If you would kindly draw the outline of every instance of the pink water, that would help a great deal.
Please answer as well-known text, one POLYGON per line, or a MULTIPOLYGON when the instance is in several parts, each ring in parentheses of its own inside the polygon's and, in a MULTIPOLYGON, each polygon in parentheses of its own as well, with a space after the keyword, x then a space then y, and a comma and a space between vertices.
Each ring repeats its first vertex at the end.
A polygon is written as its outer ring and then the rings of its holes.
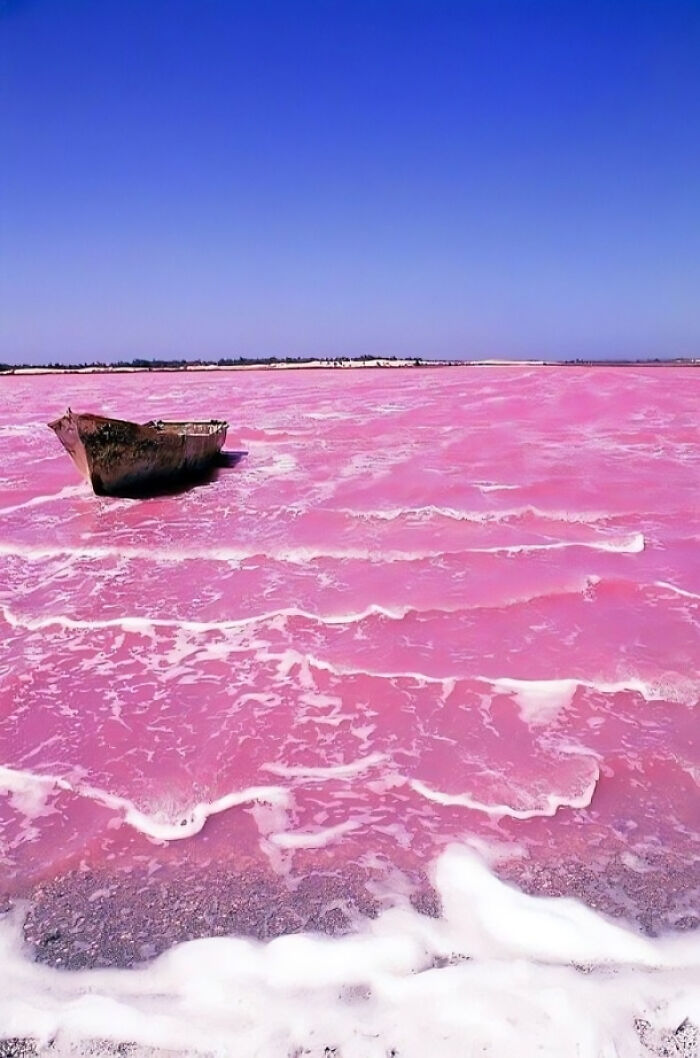
MULTIPOLYGON (((700 373, 686 368, 537 368, 527 367, 10 377, 0 378, 0 854, 6 886, 12 893, 84 865, 109 869, 191 863, 262 864, 291 878, 350 864, 385 882, 423 870, 453 841, 497 851, 502 872, 531 878, 564 862, 605 877, 614 863, 645 877, 673 865, 691 873, 699 826, 697 724, 700 578, 698 497, 700 373), (225 417, 231 424, 226 448, 248 454, 207 483, 177 495, 144 500, 97 498, 44 425, 68 406, 128 418, 225 417)), ((688 913, 681 891, 666 923, 688 913)))

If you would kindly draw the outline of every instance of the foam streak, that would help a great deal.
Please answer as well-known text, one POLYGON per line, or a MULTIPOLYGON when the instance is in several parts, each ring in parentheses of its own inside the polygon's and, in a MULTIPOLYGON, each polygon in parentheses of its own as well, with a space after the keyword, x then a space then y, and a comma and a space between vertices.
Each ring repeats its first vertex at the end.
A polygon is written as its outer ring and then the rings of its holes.
POLYGON ((410 780, 409 784, 412 789, 427 799, 445 806, 458 806, 482 813, 496 819, 506 817, 521 820, 526 820, 538 817, 552 817, 563 807, 578 809, 588 807, 591 803, 600 775, 597 763, 595 763, 595 774, 590 784, 577 796, 549 793, 541 806, 530 809, 517 809, 505 804, 486 804, 476 800, 467 794, 451 795, 435 789, 417 779, 410 780))
POLYGON ((48 797, 55 791, 65 791, 115 811, 121 815, 125 823, 156 842, 167 842, 191 837, 201 831, 210 816, 226 811, 235 806, 258 802, 287 807, 289 803, 289 792, 283 788, 272 786, 249 787, 240 791, 234 791, 211 802, 200 802, 186 809, 175 819, 168 819, 161 813, 148 814, 139 809, 132 801, 86 783, 71 781, 61 776, 41 775, 0 765, 0 790, 13 796, 26 797, 30 792, 36 796, 48 797))
POLYGON ((644 550, 645 542, 642 532, 618 537, 608 536, 598 540, 576 541, 555 541, 544 543, 505 544, 481 548, 394 550, 327 548, 316 546, 289 548, 269 548, 264 555, 258 550, 249 548, 226 548, 165 550, 160 548, 120 547, 93 545, 74 547, 66 545, 27 545, 12 543, 0 543, 0 555, 15 556, 37 561, 70 555, 100 560, 123 558, 162 562, 177 562, 195 559, 233 563, 259 558, 265 558, 294 565, 304 565, 317 559, 402 562, 464 554, 500 554, 511 555, 581 548, 614 553, 638 554, 644 550))

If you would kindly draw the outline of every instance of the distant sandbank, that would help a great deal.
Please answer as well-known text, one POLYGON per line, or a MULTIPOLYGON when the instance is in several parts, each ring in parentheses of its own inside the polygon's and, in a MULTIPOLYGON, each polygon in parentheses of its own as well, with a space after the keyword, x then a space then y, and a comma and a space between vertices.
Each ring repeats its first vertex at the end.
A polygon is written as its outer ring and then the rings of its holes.
POLYGON ((264 360, 243 362, 235 361, 213 363, 201 362, 186 363, 178 361, 135 361, 131 363, 104 364, 100 363, 72 365, 14 365, 0 364, 0 375, 89 374, 103 374, 153 372, 180 372, 325 369, 325 370, 422 368, 500 366, 591 367, 615 366, 620 367, 644 366, 648 367, 699 366, 700 358, 616 360, 563 360, 461 359, 457 360, 385 357, 369 358, 356 358, 264 360))

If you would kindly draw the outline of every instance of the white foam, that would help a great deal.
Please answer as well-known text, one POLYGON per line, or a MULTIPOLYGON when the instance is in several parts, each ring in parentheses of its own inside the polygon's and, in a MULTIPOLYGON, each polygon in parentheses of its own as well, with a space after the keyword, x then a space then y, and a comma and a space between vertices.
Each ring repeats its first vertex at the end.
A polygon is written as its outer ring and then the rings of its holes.
POLYGON ((0 436, 24 436, 22 435, 36 436, 39 431, 43 432, 46 429, 47 423, 38 420, 24 423, 7 423, 0 425, 0 436))
MULTIPOLYGON (((296 458, 292 455, 288 453, 282 453, 276 452, 269 463, 254 465, 251 473, 262 476, 283 476, 291 473, 296 470, 298 463, 296 458)), ((252 450, 256 447, 256 442, 249 443, 252 450)))
POLYGON ((353 517, 371 520, 392 521, 404 518, 421 521, 429 521, 435 518, 441 518, 485 524, 490 523, 498 523, 530 517, 557 522, 592 524, 607 520, 611 515, 606 512, 594 512, 562 510, 548 511, 530 504, 508 509, 471 510, 430 504, 419 506, 405 506, 389 508, 361 510, 344 507, 343 512, 353 517))
POLYGON ((286 778, 301 778, 321 780, 352 777, 365 771, 386 760, 386 755, 380 752, 375 752, 363 758, 348 763, 317 767, 300 765, 296 766, 288 766, 276 763, 267 763, 262 765, 261 769, 286 778))
POLYGON ((523 721, 531 726, 545 725, 555 719, 559 712, 571 705, 578 687, 585 688, 602 694, 633 693, 639 694, 646 701, 673 701, 683 704, 694 704, 699 689, 698 684, 691 679, 672 674, 669 678, 650 683, 635 677, 615 681, 591 680, 570 677, 561 679, 527 680, 503 677, 492 679, 485 677, 475 677, 478 681, 492 684, 495 690, 513 694, 523 721))
POLYGON ((499 881, 473 853, 453 846, 440 857, 434 874, 445 917, 431 920, 406 906, 386 911, 352 935, 336 938, 291 934, 266 943, 230 938, 205 939, 178 946, 143 969, 61 972, 30 962, 21 944, 19 916, 0 922, 0 962, 3 967, 3 988, 0 994, 0 1023, 6 1036, 32 1036, 61 1058, 79 1041, 95 1038, 194 1053, 255 1055, 264 1058, 304 1054, 317 1058, 334 1051, 343 1058, 467 1058, 478 1055, 509 1058, 641 1058, 640 1024, 661 1036, 671 1033, 687 1018, 700 1023, 700 952, 696 936, 651 940, 626 930, 572 900, 529 896, 499 881))
POLYGON ((580 682, 574 679, 528 681, 503 678, 493 681, 494 690, 512 693, 518 705, 521 719, 530 726, 537 726, 549 723, 565 708, 571 704, 580 682))
POLYGON ((449 794, 434 788, 416 779, 409 780, 410 787, 426 799, 447 806, 457 806, 480 812, 496 819, 506 817, 521 820, 526 820, 538 817, 552 817, 563 807, 578 809, 588 807, 592 800, 600 774, 597 762, 589 758, 593 766, 593 775, 589 784, 579 794, 568 794, 548 793, 540 804, 527 809, 521 809, 505 804, 486 804, 475 799, 468 794, 449 794))
POLYGON ((526 594, 508 599, 496 598, 489 602, 481 601, 471 604, 467 601, 451 606, 428 606, 423 608, 406 605, 389 607, 374 603, 361 610, 321 614, 298 607, 283 607, 243 617, 201 621, 184 618, 167 618, 124 615, 107 618, 75 618, 61 614, 45 614, 37 616, 19 615, 5 604, 0 603, 0 613, 7 624, 17 629, 38 630, 54 626, 77 630, 92 630, 120 628, 125 631, 150 635, 154 628, 180 629, 197 633, 235 629, 287 618, 296 618, 331 626, 359 623, 373 617, 381 617, 394 621, 401 621, 410 614, 436 613, 445 614, 457 614, 474 609, 481 610, 493 607, 517 606, 554 595, 582 594, 601 579, 590 575, 577 585, 566 587, 560 591, 526 594))
POLYGON ((267 839, 278 847, 286 849, 317 848, 325 847, 338 838, 357 829, 362 824, 358 821, 348 820, 330 827, 314 831, 287 831, 270 834, 267 839))
POLYGON ((31 806, 41 804, 55 791, 64 791, 92 801, 118 813, 126 824, 155 841, 166 842, 188 838, 200 832, 209 817, 239 805, 260 802, 284 806, 290 803, 290 794, 285 788, 271 786, 249 787, 239 791, 234 791, 210 802, 202 802, 186 807, 174 814, 157 811, 151 813, 145 812, 129 800, 79 780, 73 780, 60 776, 44 775, 0 765, 0 791, 11 795, 13 804, 17 806, 24 801, 31 806))
POLYGON ((676 674, 672 674, 667 678, 652 684, 635 676, 612 681, 567 677, 543 680, 527 680, 504 677, 474 677, 477 681, 490 684, 500 690, 513 692, 520 707, 521 717, 528 723, 548 722, 557 713, 571 703, 577 687, 585 688, 601 694, 637 693, 646 701, 673 701, 683 704, 693 704, 698 692, 698 685, 690 679, 684 679, 676 674), (544 712, 539 714, 540 705, 544 712))
POLYGON ((579 685, 604 694, 613 694, 626 692, 637 693, 647 701, 675 701, 685 704, 693 704, 698 688, 689 679, 679 684, 677 676, 673 675, 669 678, 655 683, 649 683, 635 677, 610 682, 598 681, 579 680, 579 685))
POLYGON ((497 690, 514 693, 520 697, 519 705, 523 711, 523 702, 528 702, 521 715, 525 718, 542 693, 548 700, 545 710, 556 700, 558 710, 571 702, 570 692, 572 687, 586 688, 602 694, 637 693, 647 701, 661 701, 670 700, 692 705, 698 687, 691 681, 677 683, 678 677, 674 675, 659 685, 648 683, 635 676, 615 681, 593 680, 568 675, 549 679, 535 680, 520 679, 504 676, 470 675, 432 675, 416 670, 381 670, 333 662, 288 647, 284 652, 261 651, 262 658, 278 662, 280 674, 287 674, 297 665, 305 672, 310 668, 332 673, 337 676, 358 675, 379 679, 396 680, 408 679, 423 684, 434 684, 443 686, 446 697, 454 687, 455 680, 468 680, 490 686, 497 690))
POLYGON ((326 615, 321 615, 296 607, 285 607, 240 618, 206 621, 172 618, 155 618, 125 615, 112 618, 73 618, 66 615, 50 614, 35 617, 19 616, 6 605, 0 603, 0 610, 6 623, 13 627, 28 630, 36 630, 56 626, 67 629, 88 630, 119 628, 136 633, 149 634, 153 628, 180 629, 197 633, 234 629, 267 622, 282 618, 299 618, 329 625, 339 625, 359 622, 373 616, 380 616, 399 621, 412 611, 411 607, 396 608, 392 609, 373 604, 360 611, 326 615))
POLYGON ((425 506, 388 508, 363 510, 348 508, 342 508, 342 513, 356 518, 368 520, 391 521, 406 518, 417 520, 429 520, 435 517, 440 517, 460 521, 467 521, 481 523, 498 519, 498 512, 480 511, 469 511, 448 507, 432 505, 425 506))
POLYGON ((9 514, 22 509, 29 508, 55 502, 67 498, 80 495, 86 495, 86 489, 84 484, 66 486, 55 493, 36 496, 22 502, 6 507, 0 509, 0 516, 9 514))
POLYGON ((444 685, 447 681, 451 682, 452 678, 427 675, 418 671, 399 670, 393 671, 372 670, 362 667, 331 662, 308 653, 303 653, 288 647, 285 651, 279 653, 270 651, 265 653, 265 659, 277 661, 281 676, 289 673, 294 667, 298 666, 303 670, 310 667, 322 671, 326 671, 338 676, 353 675, 362 675, 380 679, 411 679, 420 683, 444 685))
POLYGON ((542 544, 516 545, 495 548, 473 549, 487 552, 494 551, 512 554, 553 550, 567 549, 579 547, 615 553, 637 554, 643 552, 645 545, 645 539, 643 533, 634 533, 626 536, 602 538, 596 541, 561 541, 542 544))
POLYGON ((0 543, 0 555, 11 555, 37 561, 68 555, 97 560, 120 559, 136 559, 158 562, 178 562, 196 559, 234 563, 261 557, 294 565, 303 565, 320 558, 348 560, 395 562, 410 561, 462 554, 503 554, 510 555, 577 548, 589 549, 617 553, 637 554, 644 550, 645 542, 642 532, 619 536, 605 536, 601 534, 599 539, 580 541, 571 540, 542 543, 505 544, 488 547, 467 547, 454 550, 439 548, 411 549, 412 550, 357 548, 333 548, 315 545, 304 547, 282 548, 268 547, 263 553, 259 549, 222 547, 164 549, 156 547, 141 547, 93 545, 74 546, 66 545, 25 545, 17 543, 0 543))
POLYGON ((653 583, 656 587, 668 590, 682 597, 698 600, 700 600, 700 593, 693 592, 664 581, 658 581, 653 583))

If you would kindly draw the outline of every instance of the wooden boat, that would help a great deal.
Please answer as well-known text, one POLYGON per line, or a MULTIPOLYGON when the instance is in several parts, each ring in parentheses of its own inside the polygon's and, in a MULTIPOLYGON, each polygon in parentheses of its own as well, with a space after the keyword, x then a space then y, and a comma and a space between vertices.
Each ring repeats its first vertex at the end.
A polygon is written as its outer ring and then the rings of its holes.
POLYGON ((228 424, 220 420, 176 422, 158 420, 141 424, 89 414, 74 414, 69 407, 66 415, 48 424, 56 434, 78 469, 91 483, 96 494, 116 494, 133 491, 141 491, 152 486, 164 486, 194 478, 202 473, 216 461, 225 440, 228 424))

